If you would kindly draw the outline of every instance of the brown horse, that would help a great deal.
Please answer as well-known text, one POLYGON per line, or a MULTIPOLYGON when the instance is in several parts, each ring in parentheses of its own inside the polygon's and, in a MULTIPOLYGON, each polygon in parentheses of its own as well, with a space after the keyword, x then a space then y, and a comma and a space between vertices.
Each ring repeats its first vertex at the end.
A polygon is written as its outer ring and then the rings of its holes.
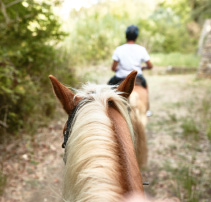
POLYGON ((136 155, 140 169, 147 161, 147 147, 145 131, 145 127, 147 123, 147 120, 146 113, 148 109, 149 104, 148 103, 148 92, 147 88, 145 88, 137 84, 134 87, 132 94, 130 96, 129 101, 131 108, 131 120, 133 125, 136 141, 135 147, 136 155))
POLYGON ((129 114, 129 108, 127 100, 133 89, 137 72, 133 71, 118 87, 117 89, 113 89, 109 86, 105 85, 85 85, 82 90, 75 94, 58 81, 54 76, 48 76, 51 80, 53 87, 55 93, 69 117, 65 129, 64 142, 63 147, 65 147, 65 171, 64 178, 63 201, 78 201, 82 202, 87 201, 118 201, 125 193, 132 192, 139 192, 143 193, 142 181, 134 149, 134 133, 129 114))

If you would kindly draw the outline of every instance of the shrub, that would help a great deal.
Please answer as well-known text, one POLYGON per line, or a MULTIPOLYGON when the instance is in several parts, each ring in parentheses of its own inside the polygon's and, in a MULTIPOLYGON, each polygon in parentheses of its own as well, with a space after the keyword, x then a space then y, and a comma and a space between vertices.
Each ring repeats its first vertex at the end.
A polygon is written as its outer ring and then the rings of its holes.
POLYGON ((44 117, 51 116, 54 109, 54 99, 50 90, 51 86, 48 77, 49 74, 55 74, 59 77, 64 76, 63 82, 64 80, 69 79, 68 83, 71 83, 72 77, 70 70, 70 74, 64 73, 64 69, 67 70, 64 58, 58 57, 57 43, 67 35, 60 30, 60 24, 58 19, 54 15, 51 8, 51 5, 47 3, 30 0, 31 1, 19 1, 14 3, 13 1, 7 1, 7 5, 2 4, 6 8, 5 13, 0 12, 0 24, 1 28, 0 37, 0 106, 0 135, 3 132, 14 132, 21 128, 30 128, 30 130, 36 127, 36 125, 44 120, 44 117))

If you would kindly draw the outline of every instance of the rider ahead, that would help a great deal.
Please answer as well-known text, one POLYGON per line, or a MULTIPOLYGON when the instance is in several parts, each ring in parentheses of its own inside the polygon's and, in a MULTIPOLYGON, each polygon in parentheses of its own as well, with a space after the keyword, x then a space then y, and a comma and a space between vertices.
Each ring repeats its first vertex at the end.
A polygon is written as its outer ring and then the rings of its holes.
POLYGON ((138 36, 139 32, 138 26, 132 25, 126 28, 126 35, 127 43, 120 46, 115 49, 114 53, 112 59, 113 57, 112 71, 114 71, 116 75, 112 77, 108 83, 109 85, 113 85, 118 84, 126 78, 129 73, 135 69, 138 73, 137 77, 136 82, 137 83, 141 85, 145 88, 147 88, 147 84, 145 78, 143 77, 142 70, 148 69, 152 69, 153 65, 150 61, 150 57, 148 53, 144 47, 137 44, 135 42, 138 36), (147 65, 145 66, 141 66, 143 62, 147 65))

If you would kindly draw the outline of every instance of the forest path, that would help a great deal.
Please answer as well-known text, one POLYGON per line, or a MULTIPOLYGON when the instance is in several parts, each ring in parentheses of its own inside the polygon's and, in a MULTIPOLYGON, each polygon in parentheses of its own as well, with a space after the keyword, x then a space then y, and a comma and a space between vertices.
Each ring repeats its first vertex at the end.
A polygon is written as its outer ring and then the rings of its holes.
MULTIPOLYGON (((172 177, 175 173, 171 169, 180 167, 184 160, 190 162, 190 166, 192 161, 200 163, 201 167, 193 171, 201 175, 202 170, 206 168, 207 162, 210 162, 210 155, 208 155, 210 148, 206 138, 202 137, 201 143, 198 147, 198 151, 190 150, 190 146, 187 140, 183 136, 184 128, 180 128, 183 118, 191 118, 194 114, 193 103, 200 107, 200 102, 209 91, 210 81, 197 81, 194 75, 190 74, 186 75, 146 75, 149 86, 151 110, 154 116, 150 117, 147 129, 147 134, 149 153, 148 164, 142 173, 145 181, 150 181, 150 186, 146 187, 146 192, 151 195, 157 197, 167 197, 178 196, 177 190, 177 179, 172 177)), ((4 149, 1 145, 0 151, 2 155, 1 160, 3 168, 3 172, 7 175, 7 184, 4 194, 0 198, 1 202, 13 201, 38 202, 56 202, 60 201, 61 197, 62 180, 64 165, 62 157, 64 151, 61 147, 62 141, 62 133, 63 125, 67 118, 65 114, 60 112, 55 120, 47 127, 42 128, 37 131, 37 134, 32 137, 27 136, 8 145, 4 149)), ((97 76, 98 83, 106 83, 111 74, 97 76)), ((96 78, 96 74, 105 69, 101 68, 87 75, 87 79, 96 78)), ((204 177, 206 178, 209 172, 204 177)))

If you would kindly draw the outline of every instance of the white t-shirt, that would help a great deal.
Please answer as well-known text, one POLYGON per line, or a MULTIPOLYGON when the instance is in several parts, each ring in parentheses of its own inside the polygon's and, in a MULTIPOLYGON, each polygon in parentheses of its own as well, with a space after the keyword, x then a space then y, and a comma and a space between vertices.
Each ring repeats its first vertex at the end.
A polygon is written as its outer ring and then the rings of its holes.
POLYGON ((112 57, 112 59, 119 62, 118 65, 116 73, 115 73, 117 77, 121 78, 125 78, 130 72, 134 70, 138 71, 138 74, 142 74, 141 65, 142 62, 147 62, 150 58, 150 57, 145 48, 137 44, 125 44, 116 48, 112 57))

